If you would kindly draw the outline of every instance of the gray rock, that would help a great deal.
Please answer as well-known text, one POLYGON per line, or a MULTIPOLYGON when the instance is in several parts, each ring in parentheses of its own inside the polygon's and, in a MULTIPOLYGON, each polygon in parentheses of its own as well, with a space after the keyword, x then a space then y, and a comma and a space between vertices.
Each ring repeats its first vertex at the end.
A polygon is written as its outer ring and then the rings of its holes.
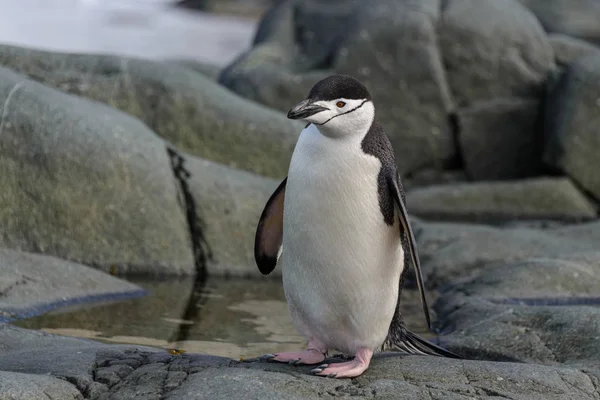
POLYGON ((394 146, 400 173, 408 173, 427 167, 441 168, 442 164, 456 155, 448 114, 454 108, 438 47, 436 28, 439 18, 440 0, 429 0, 421 2, 408 2, 389 0, 367 5, 360 11, 356 28, 348 35, 335 60, 334 68, 336 72, 353 75, 365 83, 371 92, 380 119, 394 146))
POLYGON ((600 239, 600 222, 596 221, 577 225, 554 228, 543 230, 523 228, 501 228, 482 225, 450 223, 428 223, 421 221, 416 224, 417 228, 415 233, 422 262, 423 272, 427 286, 434 288, 454 284, 460 280, 467 280, 477 275, 491 263, 503 263, 520 261, 533 257, 556 258, 565 257, 566 255, 597 250, 597 244, 600 239))
POLYGON ((560 33, 593 41, 600 42, 600 26, 598 22, 600 19, 600 4, 595 0, 518 0, 523 4, 529 8, 537 17, 548 32, 560 33))
POLYGON ((184 67, 201 74, 211 79, 216 81, 221 71, 221 67, 217 65, 200 62, 196 60, 190 59, 170 59, 164 61, 167 63, 171 63, 179 66, 184 67))
POLYGON ((65 381, 50 376, 26 374, 10 372, 0 371, 0 400, 83 400, 84 398, 80 392, 71 384, 65 381))
MULTIPOLYGON (((254 258, 254 238, 259 218, 267 201, 281 181, 256 175, 249 172, 237 170, 205 160, 185 155, 185 165, 190 174, 187 184, 191 195, 195 202, 199 218, 203 224, 201 231, 212 256, 207 265, 207 273, 212 276, 260 276, 254 258)), ((280 269, 276 269, 274 276, 280 276, 280 269)))
POLYGON ((331 59, 337 50, 339 44, 347 34, 347 26, 354 18, 359 1, 353 0, 339 0, 332 3, 319 0, 287 0, 278 2, 265 14, 258 25, 252 49, 239 57, 223 70, 219 78, 220 83, 240 95, 286 113, 294 103, 304 98, 317 81, 331 74, 331 59))
POLYGON ((449 0, 443 12, 438 32, 450 88, 458 106, 463 107, 470 105, 477 101, 488 100, 500 97, 538 97, 542 95, 547 74, 554 68, 554 57, 551 46, 545 33, 534 14, 515 0, 449 0))
POLYGON ((422 218, 433 220, 485 222, 494 222, 525 219, 536 220, 544 219, 549 220, 576 221, 597 219, 597 209, 573 184, 568 178, 533 178, 519 181, 456 183, 432 186, 410 190, 407 194, 407 206, 411 213, 422 218))
POLYGON ((562 34, 551 34, 548 36, 554 52, 556 62, 563 67, 581 57, 589 55, 600 54, 600 48, 585 41, 562 34))
POLYGON ((551 89, 548 97, 545 118, 546 129, 545 134, 547 143, 544 155, 545 162, 559 170, 564 171, 585 189, 592 193, 596 199, 600 199, 600 176, 597 172, 600 168, 600 159, 598 155, 600 151, 600 101, 597 96, 600 89, 600 52, 599 54, 580 58, 569 65, 558 81, 551 89))
POLYGON ((476 296, 465 299, 452 294, 453 300, 448 301, 450 295, 438 301, 447 303, 440 312, 443 316, 449 306, 454 308, 448 313, 452 320, 451 325, 441 327, 451 333, 443 337, 446 346, 468 357, 491 360, 514 361, 552 365, 561 365, 576 368, 588 368, 594 370, 600 369, 600 322, 600 308, 582 305, 560 306, 532 306, 491 302, 476 296))
POLYGON ((0 63, 47 85, 74 94, 100 101, 133 115, 148 125, 151 129, 183 151, 232 166, 279 178, 285 176, 294 146, 302 126, 300 122, 289 120, 282 114, 241 98, 201 74, 168 62, 159 62, 112 56, 63 54, 0 45, 0 63))
POLYGON ((0 93, 2 117, 0 128, 0 185, 3 189, 0 193, 0 246, 14 249, 47 254, 117 272, 141 272, 149 274, 190 274, 195 272, 187 221, 177 198, 177 189, 164 142, 138 120, 104 105, 53 90, 6 69, 0 69, 0 93))
POLYGON ((472 180, 493 180, 516 179, 539 175, 542 168, 543 135, 542 128, 539 123, 540 103, 537 99, 508 98, 498 98, 488 101, 478 102, 469 107, 457 110, 459 129, 459 141, 466 172, 472 180))
MULTIPOLYGON (((388 353, 377 355, 366 373, 354 380, 341 380, 327 379, 309 375, 310 366, 295 367, 285 364, 250 362, 241 363, 225 358, 193 354, 171 355, 167 352, 129 346, 90 345, 88 341, 45 335, 40 344, 22 351, 36 333, 11 327, 7 329, 0 326, 0 339, 8 338, 12 348, 0 354, 0 367, 12 371, 17 368, 23 373, 47 374, 71 381, 84 396, 93 400, 112 398, 143 399, 319 399, 324 395, 340 397, 360 396, 364 398, 395 399, 402 392, 406 398, 469 399, 517 398, 522 400, 575 398, 582 399, 597 399, 600 394, 593 384, 597 378, 593 371, 585 372, 558 366, 529 365, 520 363, 458 360, 421 356, 404 356, 388 353), (56 365, 66 365, 68 361, 72 362, 70 370, 56 365), (49 357, 52 353, 58 360, 53 364, 49 357), (72 375, 75 368, 79 370, 77 376, 72 375), (10 335, 4 334, 6 330, 13 331, 10 335)), ((50 385, 55 381, 50 377, 50 385)))
POLYGON ((314 84, 320 80, 332 74, 329 70, 305 72, 292 72, 270 59, 271 53, 276 51, 276 45, 268 43, 256 47, 236 63, 226 68, 219 77, 219 83, 241 96, 266 105, 279 111, 287 113, 294 104, 305 98, 314 84))
POLYGON ((139 287, 93 269, 89 267, 53 257, 4 249, 0 249, 0 321, 33 316, 66 305, 116 299, 130 298, 143 295, 144 291, 139 287))

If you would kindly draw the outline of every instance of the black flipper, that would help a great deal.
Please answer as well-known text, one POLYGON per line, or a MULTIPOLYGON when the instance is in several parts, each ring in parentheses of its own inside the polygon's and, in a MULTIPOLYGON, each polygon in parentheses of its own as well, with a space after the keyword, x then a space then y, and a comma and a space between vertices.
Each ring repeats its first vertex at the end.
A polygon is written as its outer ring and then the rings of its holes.
POLYGON ((254 255, 258 268, 262 274, 267 275, 273 271, 277 264, 282 249, 283 231, 283 215, 285 191, 287 180, 287 176, 271 196, 267 202, 259 220, 255 237, 254 255))
POLYGON ((394 345, 399 349, 403 350, 411 354, 418 354, 440 356, 451 358, 462 359, 460 356, 436 345, 428 341, 414 333, 407 330, 404 333, 404 339, 394 345))
POLYGON ((424 290, 424 286, 420 263, 416 247, 416 241, 410 225, 406 208, 402 200, 398 183, 399 178, 396 171, 390 171, 386 178, 391 193, 394 199, 398 212, 398 216, 402 229, 402 231, 406 233, 408 240, 408 247, 410 250, 410 254, 414 267, 423 310, 426 320, 428 328, 431 328, 430 316, 424 290))

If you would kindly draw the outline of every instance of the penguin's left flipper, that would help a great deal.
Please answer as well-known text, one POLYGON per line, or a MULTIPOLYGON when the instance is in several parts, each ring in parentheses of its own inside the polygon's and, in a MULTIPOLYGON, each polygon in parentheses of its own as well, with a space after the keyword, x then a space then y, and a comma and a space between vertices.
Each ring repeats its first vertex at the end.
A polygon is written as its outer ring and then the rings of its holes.
POLYGON ((255 237, 254 255, 258 268, 262 274, 267 275, 273 271, 276 266, 282 251, 283 233, 283 214, 285 193, 287 178, 286 177, 271 196, 267 202, 259 220, 255 237))
POLYGON ((430 316, 424 290, 424 285, 419 258, 416 247, 416 241, 409 222, 407 211, 402 198, 398 181, 399 179, 399 175, 395 169, 389 169, 386 178, 388 185, 396 206, 395 208, 398 214, 399 221, 401 225, 401 232, 406 232, 411 257, 414 267, 423 310, 426 318, 428 328, 431 328, 430 316))

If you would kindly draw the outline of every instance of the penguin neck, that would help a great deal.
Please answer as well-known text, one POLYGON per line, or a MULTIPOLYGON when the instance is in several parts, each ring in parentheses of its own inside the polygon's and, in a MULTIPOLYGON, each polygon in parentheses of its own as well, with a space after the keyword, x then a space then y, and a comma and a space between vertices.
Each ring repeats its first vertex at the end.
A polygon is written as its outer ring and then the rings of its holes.
POLYGON ((331 139, 350 140, 362 140, 369 130, 375 118, 375 112, 373 104, 369 101, 356 110, 332 119, 324 125, 315 125, 320 134, 331 139))

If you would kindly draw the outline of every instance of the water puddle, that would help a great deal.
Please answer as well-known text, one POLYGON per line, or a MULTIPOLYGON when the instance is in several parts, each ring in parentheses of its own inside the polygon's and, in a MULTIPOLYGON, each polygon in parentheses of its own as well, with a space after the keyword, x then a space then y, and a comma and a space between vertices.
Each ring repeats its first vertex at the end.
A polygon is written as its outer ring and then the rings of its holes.
MULTIPOLYGON (((196 353, 205 353, 233 358, 250 357, 280 351, 293 351, 305 346, 305 340, 296 332, 288 311, 281 282, 277 280, 259 279, 255 280, 211 279, 202 284, 195 284, 193 280, 180 279, 156 282, 131 280, 149 291, 151 295, 136 299, 85 307, 65 308, 38 317, 16 322, 17 326, 63 335, 92 339, 107 343, 135 344, 169 349, 174 348, 196 353)), ((427 338, 433 338, 434 334, 427 331, 416 291, 405 289, 402 300, 404 317, 410 329, 427 338)))

